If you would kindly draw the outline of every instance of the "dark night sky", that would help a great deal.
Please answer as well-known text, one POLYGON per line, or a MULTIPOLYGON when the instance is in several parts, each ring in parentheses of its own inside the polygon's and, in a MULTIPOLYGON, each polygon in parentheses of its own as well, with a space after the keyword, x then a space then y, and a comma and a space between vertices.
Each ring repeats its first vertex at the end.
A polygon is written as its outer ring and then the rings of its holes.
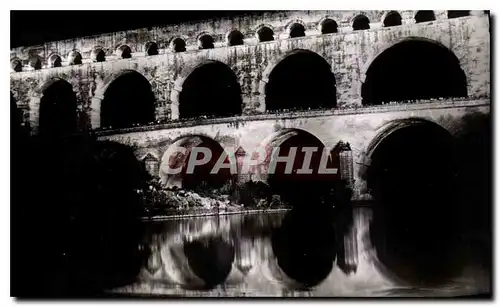
POLYGON ((183 22, 240 15, 251 12, 252 11, 11 11, 11 48, 22 46, 36 45, 46 42, 66 39, 76 37, 140 28, 165 24, 174 24, 183 22))

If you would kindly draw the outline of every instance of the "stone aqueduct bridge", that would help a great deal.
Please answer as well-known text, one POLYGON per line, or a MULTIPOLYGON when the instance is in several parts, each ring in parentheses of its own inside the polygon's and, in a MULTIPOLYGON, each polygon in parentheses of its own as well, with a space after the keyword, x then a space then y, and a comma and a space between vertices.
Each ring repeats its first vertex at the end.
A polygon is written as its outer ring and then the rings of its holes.
POLYGON ((133 146, 140 159, 148 157, 160 164, 168 147, 180 138, 199 135, 209 137, 225 147, 242 147, 247 153, 275 132, 291 129, 290 135, 301 134, 313 135, 329 148, 341 141, 349 142, 352 149, 356 198, 368 197, 363 173, 372 152, 383 137, 399 128, 411 125, 436 124, 453 134, 460 133, 464 117, 475 112, 490 114, 490 46, 489 17, 482 12, 410 11, 330 12, 326 11, 266 13, 266 14, 122 32, 19 48, 11 49, 11 95, 21 113, 20 121, 33 134, 43 133, 45 125, 56 125, 56 129, 94 132, 102 139, 107 139, 133 146))

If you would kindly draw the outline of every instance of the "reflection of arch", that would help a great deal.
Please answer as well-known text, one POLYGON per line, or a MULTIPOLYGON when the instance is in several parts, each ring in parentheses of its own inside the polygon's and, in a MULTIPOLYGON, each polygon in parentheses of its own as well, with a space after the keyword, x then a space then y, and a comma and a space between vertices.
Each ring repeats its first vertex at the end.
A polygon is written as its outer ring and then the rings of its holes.
POLYGON ((435 16, 434 11, 430 10, 419 10, 421 11, 417 11, 414 18, 416 22, 416 23, 432 21, 436 19, 435 16))
POLYGON ((164 244, 162 244, 160 252, 163 265, 168 279, 181 286, 184 288, 193 289, 201 289, 205 286, 203 280, 192 271, 188 263, 188 260, 183 250, 183 241, 186 237, 179 235, 176 236, 177 242, 170 239, 164 244))
POLYGON ((401 101, 448 97, 467 97, 467 91, 466 75, 461 68, 458 59, 453 52, 438 42, 424 38, 416 37, 407 37, 393 44, 377 53, 369 59, 362 70, 362 82, 360 94, 363 99, 363 104, 379 104, 392 101, 401 101), (413 73, 405 78, 401 78, 400 70, 402 66, 413 73), (392 86, 389 90, 389 82, 392 86))
POLYGON ((145 46, 145 51, 148 56, 157 55, 159 54, 158 47, 157 43, 153 42, 147 42, 145 46))
POLYGON ((336 21, 330 18, 325 18, 324 20, 320 22, 319 27, 322 34, 338 33, 338 25, 336 21))
POLYGON ((56 67, 61 67, 62 65, 62 61, 61 57, 57 54, 51 54, 53 55, 49 56, 48 61, 49 67, 53 68, 56 67))
POLYGON ((116 55, 120 58, 126 59, 132 57, 132 53, 131 48, 127 45, 124 44, 120 46, 116 49, 116 55))
POLYGON ((170 48, 175 52, 182 52, 186 51, 186 44, 184 39, 180 37, 176 37, 172 39, 170 43, 170 48))
POLYGON ((155 120, 155 98, 148 80, 141 74, 133 70, 125 70, 109 76, 105 81, 103 86, 97 91, 93 100, 93 110, 96 111, 100 110, 100 123, 101 127, 121 128, 130 127, 136 125, 143 125, 151 123, 155 120))
POLYGON ((389 11, 384 14, 382 18, 382 23, 384 27, 389 27, 402 25, 402 18, 400 14, 396 11, 389 11))
POLYGON ((75 51, 71 51, 68 55, 68 64, 71 65, 78 65, 82 64, 82 58, 81 54, 77 51, 73 50, 75 51))
POLYGON ((41 135, 48 136, 59 136, 74 133, 77 128, 77 106, 76 95, 73 91, 72 85, 63 79, 53 78, 42 85, 39 89, 41 93, 39 117, 39 131, 41 135))
MULTIPOLYGON (((231 178, 231 169, 221 169, 218 173, 212 174, 210 173, 220 157, 227 154, 220 144, 216 141, 206 136, 200 135, 189 135, 177 139, 170 145, 162 156, 159 172, 159 176, 162 184, 169 188, 176 186, 179 188, 189 189, 202 188, 207 186, 216 188, 221 186, 231 178), (191 174, 187 173, 188 162, 192 151, 196 147, 207 149, 211 152, 211 158, 209 162, 204 165, 195 166, 191 174), (176 174, 169 173, 168 169, 178 169, 179 167, 183 170, 176 174), (185 152, 179 151, 180 148, 185 152)), ((225 162, 233 162, 227 156, 225 162)), ((201 159, 203 154, 198 154, 197 158, 201 159)))
POLYGON ((105 54, 104 50, 100 47, 94 47, 91 53, 91 57, 92 61, 97 62, 104 62, 105 60, 105 54))
POLYGON ((241 104, 242 106, 240 86, 234 72, 225 64, 221 62, 209 60, 183 71, 183 74, 176 80, 174 89, 171 94, 172 106, 172 118, 186 118, 202 116, 232 116, 241 114, 241 104))
POLYGON ((353 30, 365 30, 370 29, 370 21, 367 16, 361 14, 356 16, 355 16, 352 21, 352 26, 353 30))
POLYGON ((316 286, 326 279, 332 270, 336 257, 337 252, 336 247, 336 238, 338 235, 335 231, 331 212, 314 211, 309 208, 305 210, 293 210, 287 213, 280 227, 272 229, 271 242, 274 259, 270 259, 269 264, 269 268, 274 279, 282 281, 288 288, 299 290, 306 290, 316 286))
POLYGON ((243 45, 244 43, 243 39, 243 35, 240 31, 236 30, 233 30, 229 32, 226 37, 228 47, 229 46, 243 45))
POLYGON ((11 60, 11 67, 12 71, 17 72, 21 72, 23 67, 21 59, 15 58, 11 60))
POLYGON ((186 289, 200 290, 201 289, 205 290, 210 289, 223 282, 228 278, 234 262, 235 254, 235 249, 234 245, 223 231, 226 221, 222 216, 220 219, 185 219, 179 221, 180 226, 170 230, 169 235, 165 238, 165 242, 158 243, 162 266, 168 279, 186 289))
POLYGON ((206 288, 212 288, 224 282, 227 278, 231 270, 235 255, 235 249, 232 243, 228 242, 220 236, 208 236, 184 243, 184 252, 188 261, 187 261, 193 273, 204 281, 206 288))
POLYGON ((264 42, 273 41, 274 39, 274 33, 273 28, 269 25, 261 25, 257 28, 256 33, 256 35, 259 41, 260 42, 264 42))
POLYGON ((285 54, 268 65, 263 73, 260 85, 260 94, 261 104, 267 110, 315 108, 332 107, 336 107, 336 82, 329 63, 321 56, 309 50, 301 49, 295 49, 285 54))

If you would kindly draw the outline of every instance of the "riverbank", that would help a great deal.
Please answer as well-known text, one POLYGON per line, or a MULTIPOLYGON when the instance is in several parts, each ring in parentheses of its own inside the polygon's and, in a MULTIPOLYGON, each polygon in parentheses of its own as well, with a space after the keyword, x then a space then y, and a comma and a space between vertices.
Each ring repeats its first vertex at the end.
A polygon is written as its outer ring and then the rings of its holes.
MULTIPOLYGON (((141 217, 141 220, 146 221, 169 220, 196 217, 202 217, 222 215, 247 214, 251 214, 274 213, 292 211, 292 206, 283 206, 276 208, 250 208, 234 205, 225 208, 213 209, 201 209, 173 210, 166 212, 163 214, 159 214, 141 217)), ((373 205, 373 201, 369 200, 353 200, 351 204, 352 208, 362 208, 366 207, 371 208, 373 205)))
POLYGON ((160 215, 142 217, 141 220, 146 221, 154 221, 171 220, 187 218, 198 217, 206 217, 211 216, 226 215, 245 214, 247 215, 252 214, 273 213, 286 212, 291 210, 291 208, 283 207, 284 208, 262 209, 252 209, 230 210, 220 210, 216 211, 208 210, 203 210, 187 212, 172 212, 172 214, 160 215))
POLYGON ((267 186, 261 183, 248 182, 240 185, 235 185, 227 184, 216 189, 201 184, 199 188, 194 190, 182 189, 175 188, 171 189, 164 188, 157 179, 150 180, 146 189, 138 191, 142 198, 144 203, 143 208, 142 220, 160 220, 169 218, 223 215, 259 212, 273 212, 276 210, 290 210, 291 206, 287 203, 281 200, 280 195, 273 195, 267 186))

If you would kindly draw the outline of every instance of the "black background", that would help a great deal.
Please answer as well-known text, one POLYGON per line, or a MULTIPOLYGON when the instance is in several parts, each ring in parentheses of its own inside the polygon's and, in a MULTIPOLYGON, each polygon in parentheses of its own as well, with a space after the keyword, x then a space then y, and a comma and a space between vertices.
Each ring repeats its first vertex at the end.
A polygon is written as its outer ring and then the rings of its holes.
POLYGON ((126 11, 11 11, 11 48, 41 44, 45 42, 61 40, 78 37, 127 30, 193 21, 215 18, 228 17, 250 13, 256 13, 260 11, 140 11, 128 10, 126 11))

